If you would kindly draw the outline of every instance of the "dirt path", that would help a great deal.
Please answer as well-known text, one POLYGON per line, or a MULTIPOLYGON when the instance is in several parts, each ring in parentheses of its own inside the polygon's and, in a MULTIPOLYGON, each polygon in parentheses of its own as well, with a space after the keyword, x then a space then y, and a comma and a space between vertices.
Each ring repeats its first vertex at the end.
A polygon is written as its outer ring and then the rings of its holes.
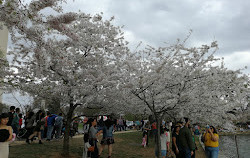
POLYGON ((196 143, 198 150, 196 150, 195 155, 196 153, 195 157, 200 158, 206 158, 204 149, 202 147, 199 141, 199 139, 196 139, 196 143))

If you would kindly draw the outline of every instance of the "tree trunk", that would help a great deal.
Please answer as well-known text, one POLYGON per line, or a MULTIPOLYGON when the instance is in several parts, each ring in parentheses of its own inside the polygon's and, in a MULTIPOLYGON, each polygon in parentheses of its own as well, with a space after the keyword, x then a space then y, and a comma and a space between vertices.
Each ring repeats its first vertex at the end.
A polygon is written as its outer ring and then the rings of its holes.
POLYGON ((74 110, 75 109, 73 105, 70 105, 70 107, 66 117, 67 117, 66 121, 65 130, 63 144, 63 152, 62 152, 64 156, 68 157, 69 153, 69 141, 70 127, 71 121, 72 123, 72 118, 74 110))
POLYGON ((157 131, 156 142, 154 143, 156 143, 155 147, 157 147, 155 149, 158 154, 157 157, 158 158, 162 157, 161 156, 161 144, 160 137, 160 133, 161 119, 159 118, 160 117, 155 115, 155 117, 157 125, 157 131))

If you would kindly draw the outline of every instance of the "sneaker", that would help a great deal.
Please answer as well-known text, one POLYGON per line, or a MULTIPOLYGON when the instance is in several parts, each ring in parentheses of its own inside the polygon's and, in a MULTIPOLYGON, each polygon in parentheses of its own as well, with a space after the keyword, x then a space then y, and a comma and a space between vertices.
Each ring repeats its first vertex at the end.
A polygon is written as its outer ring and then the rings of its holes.
POLYGON ((43 144, 41 140, 39 140, 39 144, 43 144))

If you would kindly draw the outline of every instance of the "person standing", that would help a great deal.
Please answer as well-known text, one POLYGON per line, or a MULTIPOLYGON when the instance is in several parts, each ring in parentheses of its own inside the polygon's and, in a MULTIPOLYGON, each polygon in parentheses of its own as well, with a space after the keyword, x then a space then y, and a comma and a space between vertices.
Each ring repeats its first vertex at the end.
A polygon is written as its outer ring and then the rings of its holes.
POLYGON ((47 114, 49 117, 47 119, 47 141, 50 141, 52 138, 52 133, 54 128, 55 118, 58 116, 54 114, 52 114, 49 112, 47 112, 47 114))
POLYGON ((172 149, 176 156, 176 158, 182 158, 182 157, 180 153, 180 143, 179 136, 179 132, 181 128, 182 127, 178 124, 177 124, 174 129, 172 136, 172 149))
POLYGON ((124 131, 123 119, 121 117, 118 121, 118 125, 121 132, 122 128, 124 131))
POLYGON ((155 140, 156 143, 157 137, 157 133, 158 129, 157 131, 157 125, 155 120, 152 124, 152 129, 151 127, 153 135, 153 136, 155 140))
POLYGON ((143 137, 145 137, 146 141, 146 146, 149 146, 148 141, 149 143, 149 133, 151 130, 150 122, 149 121, 145 124, 143 134, 143 137))
POLYGON ((180 129, 179 135, 180 141, 181 151, 179 151, 183 154, 183 158, 191 158, 192 154, 193 156, 193 151, 191 151, 195 148, 194 146, 191 132, 189 128, 188 128, 190 124, 190 120, 187 118, 183 118, 185 119, 185 123, 184 127, 180 129))
POLYGON ((46 119, 45 114, 46 113, 42 112, 41 117, 41 122, 44 122, 42 123, 43 125, 41 127, 41 139, 42 139, 46 138, 44 137, 45 133, 45 129, 46 119))
POLYGON ((2 113, 0 116, 0 158, 8 158, 9 156, 9 142, 12 138, 12 127, 7 125, 9 120, 9 115, 6 113, 2 113))
POLYGON ((47 121, 50 114, 48 111, 46 117, 45 116, 43 120, 45 121, 43 134, 42 135, 44 136, 42 136, 44 139, 47 138, 47 133, 48 129, 47 131, 48 128, 47 121))
POLYGON ((94 146, 94 151, 92 152, 88 152, 88 156, 90 156, 92 158, 98 158, 98 153, 99 155, 98 151, 97 142, 97 138, 102 132, 102 131, 101 129, 98 133, 97 130, 96 128, 95 128, 97 124, 97 120, 92 118, 90 118, 89 121, 90 125, 89 132, 89 144, 92 146, 94 146))
MULTIPOLYGON (((161 150, 161 156, 162 158, 166 158, 167 154, 167 151, 169 151, 169 149, 167 145, 167 139, 168 139, 166 134, 166 130, 162 127, 164 126, 161 126, 160 131, 160 136, 161 150)), ((157 158, 158 154, 158 153, 159 152, 155 151, 155 155, 157 158)))
POLYGON ((191 158, 195 158, 195 151, 197 148, 195 141, 194 132, 193 133, 193 128, 190 126, 189 128, 191 132, 192 136, 193 143, 195 148, 193 150, 192 148, 193 154, 191 157, 191 158))
POLYGON ((103 137, 101 141, 101 146, 98 157, 100 157, 101 154, 106 144, 107 146, 108 144, 108 158, 110 158, 112 153, 112 144, 114 144, 113 131, 114 130, 113 121, 110 120, 112 119, 108 119, 104 122, 103 133, 103 137))
POLYGON ((8 120, 7 126, 11 126, 12 124, 13 117, 15 110, 15 106, 11 106, 10 108, 10 112, 8 112, 9 118, 9 122, 8 120))
POLYGON ((127 124, 125 119, 123 119, 124 130, 126 131, 127 129, 127 124))
POLYGON ((16 108, 15 111, 15 113, 13 115, 13 119, 11 125, 13 130, 13 134, 14 132, 17 136, 19 129, 19 118, 20 108, 16 108))
POLYGON ((30 139, 28 139, 31 134, 33 133, 33 129, 34 129, 33 125, 35 121, 35 117, 34 112, 31 111, 27 113, 27 116, 25 122, 25 127, 27 131, 26 134, 26 141, 28 144, 29 140, 30 139))
POLYGON ((144 128, 143 130, 145 122, 142 118, 141 123, 141 129, 143 132, 144 128))
POLYGON ((219 148, 219 135, 218 135, 216 130, 214 126, 209 127, 208 125, 208 127, 210 128, 206 129, 206 133, 204 134, 205 142, 204 141, 205 147, 205 151, 207 158, 218 158, 219 148))
POLYGON ((19 116, 19 129, 21 129, 22 128, 23 120, 21 112, 18 116, 19 116))
POLYGON ((55 138, 58 139, 60 138, 63 124, 63 120, 62 113, 59 113, 59 117, 58 115, 55 119, 55 127, 54 125, 55 129, 55 134, 56 132, 55 138))

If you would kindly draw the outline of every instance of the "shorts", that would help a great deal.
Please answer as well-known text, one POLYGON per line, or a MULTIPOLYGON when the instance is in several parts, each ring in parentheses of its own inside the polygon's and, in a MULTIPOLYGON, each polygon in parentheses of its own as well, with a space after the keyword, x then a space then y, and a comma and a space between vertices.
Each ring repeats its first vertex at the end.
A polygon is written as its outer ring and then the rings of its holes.
POLYGON ((167 151, 165 150, 161 150, 161 156, 166 156, 167 155, 167 151))
MULTIPOLYGON (((167 154, 167 150, 161 150, 161 156, 166 156, 167 154)), ((158 153, 155 149, 155 156, 158 156, 158 153)))
POLYGON ((105 138, 101 140, 101 144, 103 145, 107 145, 114 144, 114 139, 112 138, 105 138))

